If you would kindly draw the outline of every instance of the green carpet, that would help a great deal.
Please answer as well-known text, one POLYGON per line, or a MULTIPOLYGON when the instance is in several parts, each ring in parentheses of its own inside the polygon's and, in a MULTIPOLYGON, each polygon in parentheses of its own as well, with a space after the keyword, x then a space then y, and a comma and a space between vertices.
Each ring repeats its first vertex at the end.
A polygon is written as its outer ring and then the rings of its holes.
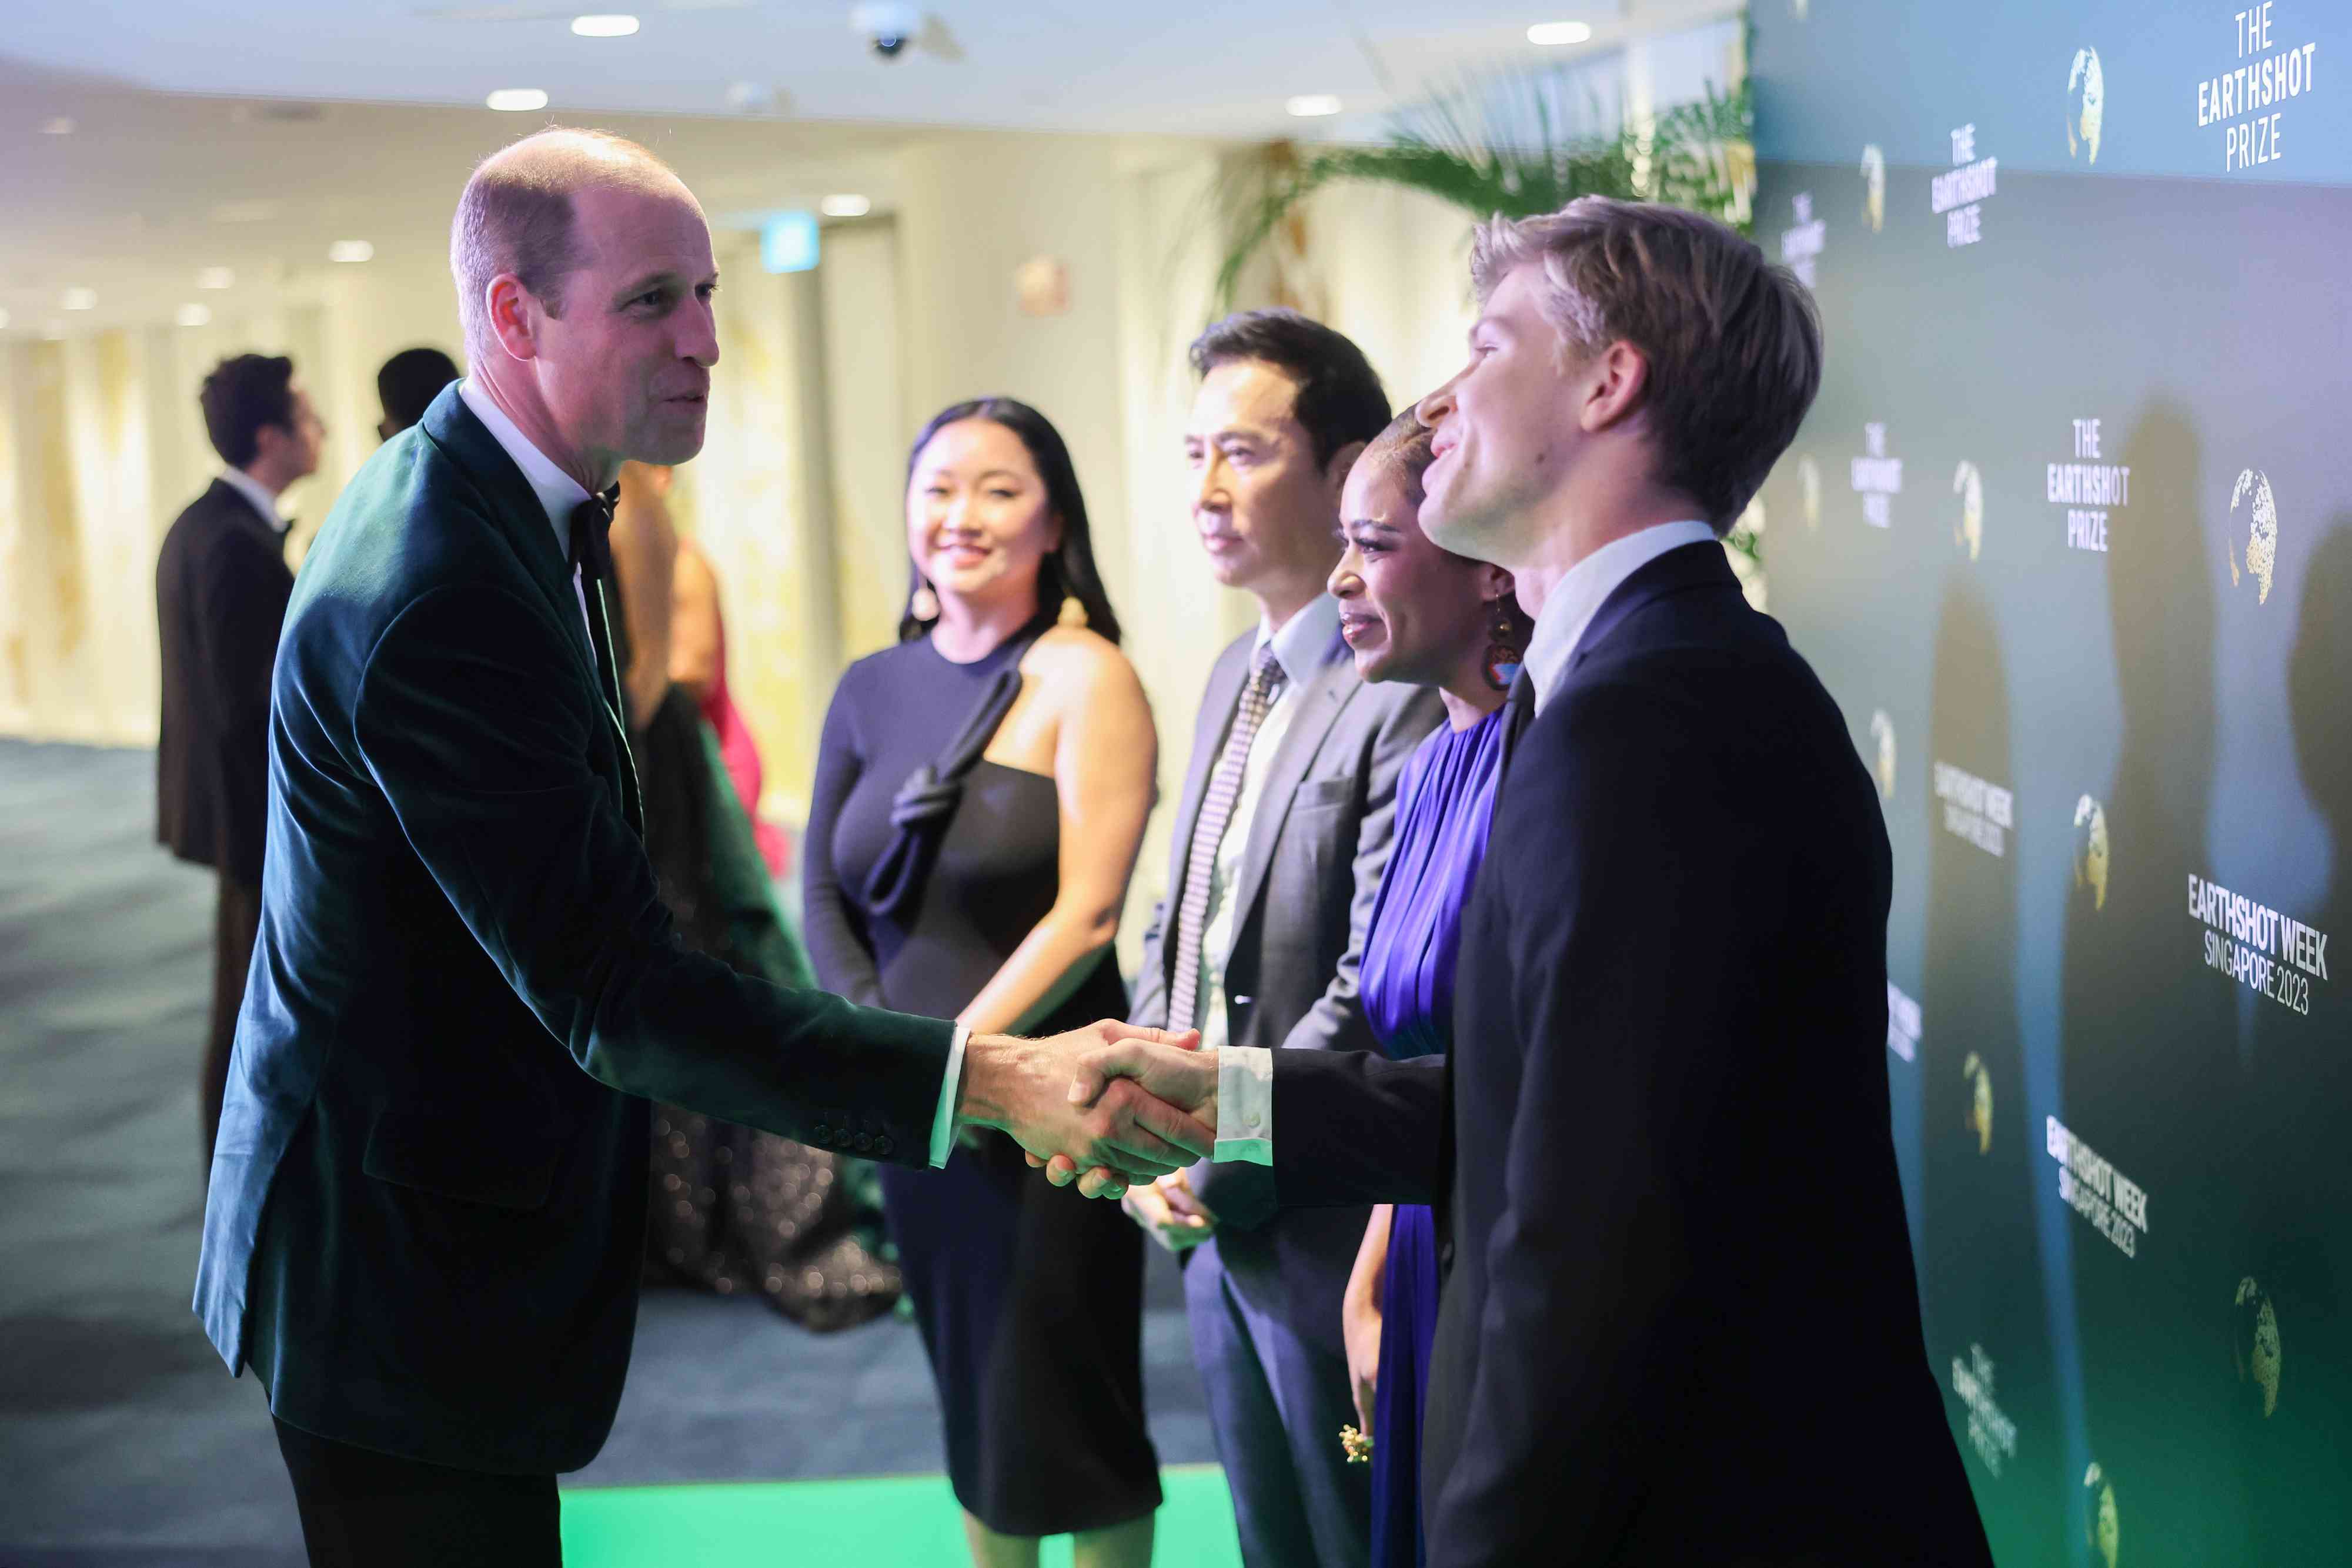
MULTIPOLYGON (((962 1568, 968 1562, 959 1511, 943 1476, 564 1490, 562 1501, 566 1568, 669 1568, 673 1565, 856 1563, 858 1568, 962 1568)), ((1223 1471, 1214 1466, 1176 1466, 1161 1469, 1165 1502, 1159 1514, 1154 1568, 1240 1568, 1241 1558, 1223 1471)), ((1042 1568, 1066 1568, 1071 1560, 1068 1539, 1048 1542, 1042 1554, 1042 1568)))

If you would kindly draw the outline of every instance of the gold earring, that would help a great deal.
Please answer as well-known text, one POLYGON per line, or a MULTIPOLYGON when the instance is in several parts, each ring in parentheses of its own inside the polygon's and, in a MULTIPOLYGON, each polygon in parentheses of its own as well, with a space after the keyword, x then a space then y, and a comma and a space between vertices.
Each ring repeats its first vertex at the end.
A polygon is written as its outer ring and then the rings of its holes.
POLYGON ((1066 595, 1056 618, 1058 625, 1070 629, 1086 629, 1089 624, 1089 618, 1084 603, 1075 595, 1066 595))
POLYGON ((919 622, 935 622, 940 614, 940 606, 937 595, 927 580, 912 594, 908 612, 913 619, 919 622))

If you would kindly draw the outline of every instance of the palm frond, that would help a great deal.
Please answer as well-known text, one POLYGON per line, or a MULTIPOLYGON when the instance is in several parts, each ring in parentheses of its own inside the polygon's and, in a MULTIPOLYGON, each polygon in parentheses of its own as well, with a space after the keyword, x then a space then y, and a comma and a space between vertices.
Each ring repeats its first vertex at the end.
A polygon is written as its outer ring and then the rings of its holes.
POLYGON ((1709 214, 1748 232, 1755 173, 1750 90, 1745 82, 1727 96, 1709 88, 1705 97, 1608 135, 1570 131, 1557 99, 1558 78, 1519 75, 1439 94, 1399 120, 1381 145, 1322 149, 1301 160, 1285 153, 1266 165, 1265 190, 1244 203, 1217 277, 1217 297, 1230 308, 1244 267, 1298 205, 1327 185, 1346 182, 1382 183, 1420 191, 1463 210, 1475 219, 1538 215, 1587 194, 1667 202, 1709 214))

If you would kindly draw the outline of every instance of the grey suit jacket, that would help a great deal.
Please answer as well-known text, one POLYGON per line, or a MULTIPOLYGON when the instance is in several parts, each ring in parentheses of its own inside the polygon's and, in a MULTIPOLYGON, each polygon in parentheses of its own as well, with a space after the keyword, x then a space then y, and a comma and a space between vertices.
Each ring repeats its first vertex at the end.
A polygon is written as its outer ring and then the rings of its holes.
MULTIPOLYGON (((1376 1050, 1359 999, 1356 981, 1367 929, 1391 846, 1395 787, 1405 761, 1444 718, 1441 698, 1430 688, 1364 685, 1344 642, 1335 637, 1297 695, 1298 708, 1279 744, 1248 837, 1234 894, 1234 936, 1225 972, 1228 1040, 1237 1046, 1338 1051, 1376 1050)), ((1271 1169, 1252 1164, 1202 1162, 1192 1168, 1192 1183, 1218 1219, 1218 1249, 1229 1273, 1250 1303, 1335 1347, 1339 1343, 1339 1298, 1362 1235, 1366 1208, 1276 1211, 1271 1169)), ((1167 912, 1181 892, 1202 799, 1236 710, 1255 643, 1253 631, 1221 653, 1207 685, 1171 845, 1168 894, 1150 922, 1129 1017, 1139 1025, 1166 1026, 1174 946, 1167 912)))

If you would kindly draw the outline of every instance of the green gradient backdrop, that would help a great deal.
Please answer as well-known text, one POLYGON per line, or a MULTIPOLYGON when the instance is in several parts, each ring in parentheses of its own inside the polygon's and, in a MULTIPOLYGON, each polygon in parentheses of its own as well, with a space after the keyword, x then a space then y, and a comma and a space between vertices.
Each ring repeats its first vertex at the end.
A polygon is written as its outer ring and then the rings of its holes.
POLYGON ((2269 47, 2238 56, 2238 6, 1995 0, 1978 5, 1759 0, 1754 58, 1762 174, 1756 234, 1770 253, 1811 251, 1829 356, 1821 400, 1763 493, 1771 606, 1822 674, 1881 778, 1897 871, 1889 976, 1919 1008, 1919 1039, 1895 1042, 1893 1107, 1923 1285, 1929 1352, 2002 1564, 2295 1564, 2352 1563, 2352 5, 2275 0, 2269 47), (2209 928, 2189 907, 2190 878, 2208 879, 2336 937, 2326 976, 2288 967, 2290 1007, 2207 965, 2209 928), (2277 162, 2225 171, 2221 125, 2197 125, 2198 80, 2311 41, 2312 91, 2275 105, 2277 162), (2146 1195, 2145 1226, 2085 1217, 2062 1195, 2059 1125, 2146 1195), (2107 510, 2105 551, 2074 547, 2051 464, 2129 466, 2128 499, 2107 510), (1998 169, 1972 243, 1955 246, 1934 194, 1961 127, 1998 169), (1968 809, 1938 798, 1938 764, 2011 794, 1994 854, 1968 809), (2105 62, 2100 155, 2093 164, 2068 78, 2085 47, 2105 62), (2266 479, 2277 513, 2271 577, 2242 475, 2266 479), (1855 484, 1885 486, 1864 456, 1902 464, 1878 527, 1855 484), (1884 162, 1883 222, 1872 225, 1867 145, 1884 162))

